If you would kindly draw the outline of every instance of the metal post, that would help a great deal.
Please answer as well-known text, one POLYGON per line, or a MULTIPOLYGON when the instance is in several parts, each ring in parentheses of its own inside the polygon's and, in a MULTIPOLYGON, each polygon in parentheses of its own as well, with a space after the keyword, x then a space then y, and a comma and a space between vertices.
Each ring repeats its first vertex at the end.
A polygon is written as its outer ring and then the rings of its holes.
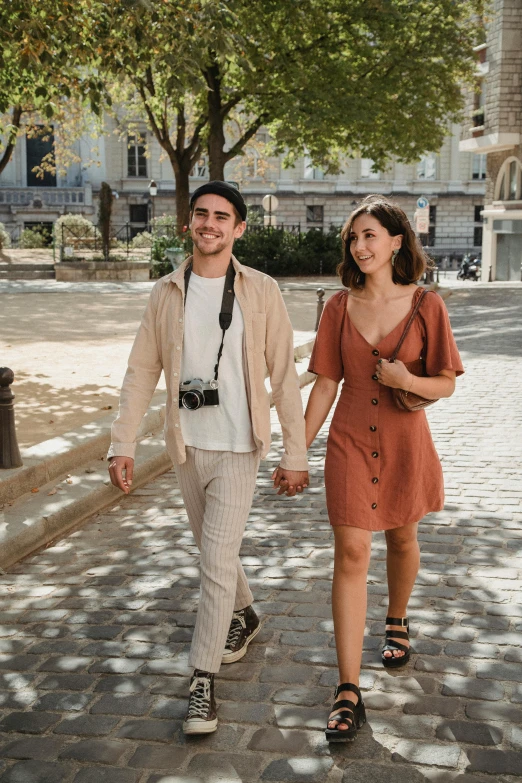
POLYGON ((325 291, 322 287, 317 290, 317 316, 316 320, 315 331, 317 332, 319 325, 324 306, 324 302, 323 300, 325 295, 325 291))
POLYGON ((18 447, 15 428, 14 407, 13 403, 14 395, 10 387, 14 380, 14 372, 9 368, 3 366, 0 370, 0 469, 10 469, 23 466, 23 464, 18 447))

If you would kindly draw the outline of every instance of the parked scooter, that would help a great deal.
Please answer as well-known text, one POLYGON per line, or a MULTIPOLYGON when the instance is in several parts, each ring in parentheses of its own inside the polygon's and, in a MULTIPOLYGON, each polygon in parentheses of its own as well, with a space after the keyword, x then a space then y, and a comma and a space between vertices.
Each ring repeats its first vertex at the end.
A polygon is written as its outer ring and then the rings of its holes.
POLYGON ((480 276, 480 262, 476 259, 471 259, 467 254, 463 259, 457 275, 457 280, 469 280, 478 281, 480 276))

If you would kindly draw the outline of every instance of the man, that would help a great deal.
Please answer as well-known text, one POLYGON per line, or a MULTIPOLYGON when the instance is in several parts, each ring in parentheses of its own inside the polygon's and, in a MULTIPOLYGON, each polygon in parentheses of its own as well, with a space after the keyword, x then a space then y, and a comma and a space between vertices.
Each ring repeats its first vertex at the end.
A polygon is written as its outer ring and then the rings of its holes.
POLYGON ((279 288, 273 279, 239 263, 232 255, 233 241, 241 237, 246 227, 246 205, 238 190, 225 182, 213 181, 199 187, 191 197, 191 234, 195 252, 178 270, 159 280, 154 287, 131 353, 121 393, 119 414, 112 428, 109 470, 112 483, 129 493, 132 477, 136 434, 163 368, 167 385, 165 439, 174 466, 194 537, 201 554, 201 596, 189 659, 193 671, 188 710, 182 729, 188 734, 209 733, 217 729, 213 678, 222 663, 231 663, 245 656, 248 644, 260 630, 260 622, 252 606, 253 597, 238 555, 253 496, 259 462, 270 449, 270 404, 264 383, 266 366, 270 374, 273 397, 282 427, 284 454, 272 477, 279 494, 294 495, 308 485, 308 477, 302 404, 294 361, 293 332, 279 288))

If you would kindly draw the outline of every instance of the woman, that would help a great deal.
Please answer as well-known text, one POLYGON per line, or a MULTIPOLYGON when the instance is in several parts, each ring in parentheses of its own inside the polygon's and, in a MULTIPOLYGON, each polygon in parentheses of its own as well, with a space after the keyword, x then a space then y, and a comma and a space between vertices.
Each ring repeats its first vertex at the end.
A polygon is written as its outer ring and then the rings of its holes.
POLYGON ((429 512, 444 508, 443 474, 424 411, 408 412, 396 407, 391 389, 402 389, 432 400, 453 395, 456 376, 464 372, 443 301, 436 293, 427 292, 394 364, 387 361, 395 349, 422 289, 416 284, 426 270, 427 260, 403 210, 381 196, 369 196, 355 209, 342 230, 343 258, 338 270, 345 289, 331 297, 325 306, 309 368, 318 375, 305 413, 307 446, 311 445, 336 399, 339 381, 345 379, 330 428, 325 465, 326 494, 329 517, 334 530, 335 548, 332 606, 340 678, 326 731, 328 741, 352 741, 366 717, 358 686, 366 615, 366 586, 372 531, 385 530, 387 546, 388 609, 386 619, 386 642, 381 655, 385 668, 403 667, 410 658, 407 606, 419 567, 418 522, 429 512), (423 355, 428 378, 413 376, 404 364, 423 355))

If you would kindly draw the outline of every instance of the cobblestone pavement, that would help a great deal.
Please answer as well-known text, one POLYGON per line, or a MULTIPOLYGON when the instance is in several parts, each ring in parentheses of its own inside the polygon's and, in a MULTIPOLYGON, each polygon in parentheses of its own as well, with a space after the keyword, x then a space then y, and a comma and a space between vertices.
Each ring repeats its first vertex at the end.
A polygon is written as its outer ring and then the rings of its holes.
POLYGON ((369 720, 354 744, 328 747, 322 733, 336 675, 329 597, 332 562, 332 538, 325 511, 322 471, 327 427, 323 428, 312 454, 314 479, 310 493, 296 499, 278 498, 269 487, 269 475, 276 460, 275 450, 263 466, 242 552, 265 626, 243 661, 222 668, 217 684, 220 725, 216 735, 186 739, 180 730, 187 691, 187 651, 197 607, 197 556, 173 474, 167 473, 65 539, 0 576, 0 783, 249 783, 273 781, 304 783, 450 783, 514 783, 522 774, 522 601, 519 596, 522 572, 521 487, 522 399, 519 364, 522 351, 522 299, 519 290, 459 291, 448 303, 467 370, 454 397, 430 409, 430 422, 446 468, 447 508, 421 524, 422 567, 410 606, 415 654, 405 671, 385 672, 378 664, 386 602, 383 536, 375 535, 369 582, 369 612, 362 681, 369 720))

